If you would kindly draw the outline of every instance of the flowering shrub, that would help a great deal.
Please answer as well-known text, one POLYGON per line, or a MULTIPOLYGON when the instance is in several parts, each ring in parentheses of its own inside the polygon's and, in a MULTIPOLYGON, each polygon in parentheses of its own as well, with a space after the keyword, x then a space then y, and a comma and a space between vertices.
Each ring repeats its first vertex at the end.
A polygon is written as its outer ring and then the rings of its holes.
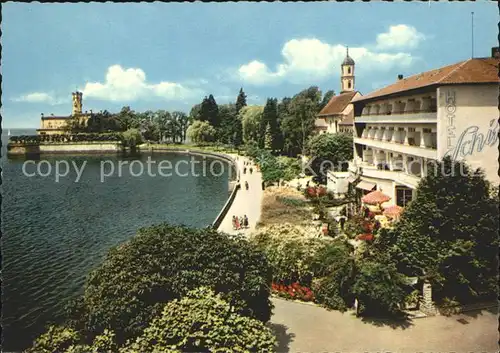
POLYGON ((315 297, 311 289, 305 286, 301 286, 298 282, 294 282, 290 285, 286 285, 282 284, 272 283, 272 293, 281 297, 288 299, 294 299, 303 301, 308 302, 314 301, 315 297))

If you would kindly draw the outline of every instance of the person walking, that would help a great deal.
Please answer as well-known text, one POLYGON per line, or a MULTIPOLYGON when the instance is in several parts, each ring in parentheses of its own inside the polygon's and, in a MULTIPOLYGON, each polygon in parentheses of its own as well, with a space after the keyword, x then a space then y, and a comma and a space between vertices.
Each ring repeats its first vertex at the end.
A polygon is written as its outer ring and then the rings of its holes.
POLYGON ((247 215, 244 215, 243 222, 245 228, 248 228, 249 227, 249 223, 247 215))
POLYGON ((342 216, 341 216, 339 220, 340 226, 341 226, 341 230, 344 231, 345 221, 346 223, 346 217, 342 216))
POLYGON ((240 216, 239 219, 240 228, 241 230, 244 226, 244 221, 243 217, 240 216))
POLYGON ((249 189, 249 185, 248 181, 245 181, 245 187, 247 191, 249 189))
POLYGON ((251 175, 253 173, 253 169, 251 166, 249 170, 250 172, 251 175))
POLYGON ((233 230, 234 230, 238 229, 236 227, 236 217, 234 214, 232 217, 232 222, 233 230))
POLYGON ((235 229, 237 230, 241 229, 241 225, 239 220, 238 217, 234 216, 235 218, 235 229))
POLYGON ((246 167, 244 167, 243 170, 243 174, 246 174, 246 167))

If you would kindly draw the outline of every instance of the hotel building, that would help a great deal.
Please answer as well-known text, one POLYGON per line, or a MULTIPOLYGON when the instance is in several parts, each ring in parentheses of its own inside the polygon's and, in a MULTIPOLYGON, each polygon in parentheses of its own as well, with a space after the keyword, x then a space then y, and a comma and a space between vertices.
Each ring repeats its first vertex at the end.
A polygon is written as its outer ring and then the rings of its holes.
POLYGON ((400 74, 395 83, 366 95, 353 98, 354 112, 354 159, 349 168, 351 186, 356 188, 360 195, 373 190, 380 190, 392 198, 390 203, 404 207, 412 198, 421 177, 426 175, 427 171, 426 165, 427 161, 439 160, 446 156, 450 156, 455 160, 464 160, 473 168, 482 167, 488 180, 495 184, 499 184, 498 167, 498 135, 499 59, 492 54, 492 58, 475 58, 405 78, 400 74))

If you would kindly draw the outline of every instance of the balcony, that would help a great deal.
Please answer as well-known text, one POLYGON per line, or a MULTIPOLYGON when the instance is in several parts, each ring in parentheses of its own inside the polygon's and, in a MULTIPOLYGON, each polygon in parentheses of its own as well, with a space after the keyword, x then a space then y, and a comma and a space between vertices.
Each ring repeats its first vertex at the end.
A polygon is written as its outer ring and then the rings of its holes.
POLYGON ((424 148, 417 146, 405 145, 401 143, 386 141, 376 140, 368 138, 364 138, 354 137, 354 143, 360 144, 380 149, 399 153, 412 155, 429 159, 437 159, 437 150, 429 148, 424 148))
POLYGON ((416 188, 420 180, 419 176, 413 174, 409 174, 402 171, 380 170, 374 165, 363 162, 356 165, 361 169, 361 175, 371 178, 390 180, 414 188, 416 188))
POLYGON ((385 114, 373 114, 357 116, 355 118, 355 123, 437 123, 437 111, 419 111, 414 113, 385 114))

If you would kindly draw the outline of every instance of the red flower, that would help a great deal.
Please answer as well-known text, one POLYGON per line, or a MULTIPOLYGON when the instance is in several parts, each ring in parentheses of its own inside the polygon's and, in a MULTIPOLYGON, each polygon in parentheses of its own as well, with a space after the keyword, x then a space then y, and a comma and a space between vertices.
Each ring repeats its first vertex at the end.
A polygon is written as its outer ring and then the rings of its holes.
POLYGON ((324 187, 320 186, 321 187, 318 187, 317 191, 317 195, 320 196, 322 196, 326 194, 327 192, 327 191, 324 187))
POLYGON ((311 187, 308 187, 307 190, 307 194, 311 197, 313 197, 317 195, 316 189, 311 187))
POLYGON ((300 286, 297 282, 293 282, 291 285, 292 288, 296 289, 300 287, 300 286))

